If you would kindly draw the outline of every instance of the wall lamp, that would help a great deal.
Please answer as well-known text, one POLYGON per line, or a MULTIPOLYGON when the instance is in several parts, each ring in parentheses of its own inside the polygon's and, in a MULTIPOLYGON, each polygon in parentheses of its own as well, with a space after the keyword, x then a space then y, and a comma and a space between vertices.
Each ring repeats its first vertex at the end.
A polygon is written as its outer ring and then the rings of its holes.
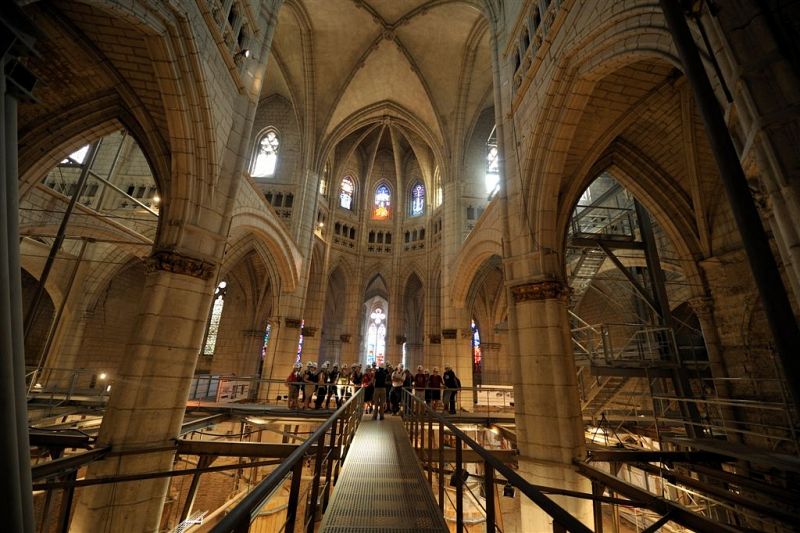
POLYGON ((237 64, 239 63, 244 59, 245 59, 249 58, 251 53, 249 49, 242 49, 233 56, 234 60, 237 64))
POLYGON ((508 483, 504 486, 503 491, 503 496, 506 497, 513 498, 515 495, 515 488, 509 483, 508 483))

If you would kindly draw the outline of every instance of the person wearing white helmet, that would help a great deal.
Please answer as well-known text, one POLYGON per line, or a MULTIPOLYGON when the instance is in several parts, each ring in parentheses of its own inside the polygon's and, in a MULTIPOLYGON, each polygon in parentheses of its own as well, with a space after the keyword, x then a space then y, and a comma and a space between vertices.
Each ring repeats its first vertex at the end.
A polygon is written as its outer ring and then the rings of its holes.
MULTIPOLYGON (((325 377, 326 388, 327 390, 325 398, 325 408, 329 409, 331 397, 335 398, 335 407, 340 406, 340 400, 338 388, 339 373, 340 371, 338 365, 334 364, 332 368, 328 368, 325 377)), ((330 366, 330 364, 327 360, 323 366, 330 366)))
POLYGON ((339 389, 339 397, 340 399, 339 406, 351 396, 350 380, 351 374, 355 367, 355 365, 350 366, 343 364, 340 370, 338 383, 339 389))
POLYGON ((319 368, 315 362, 314 365, 316 372, 316 383, 317 383, 315 399, 315 409, 321 409, 322 405, 327 393, 327 376, 329 372, 329 362, 325 361, 319 368))
POLYGON ((391 411, 393 415, 397 415, 400 408, 400 402, 402 398, 402 390, 404 379, 404 372, 403 365, 399 364, 391 375, 391 387, 390 397, 391 411))

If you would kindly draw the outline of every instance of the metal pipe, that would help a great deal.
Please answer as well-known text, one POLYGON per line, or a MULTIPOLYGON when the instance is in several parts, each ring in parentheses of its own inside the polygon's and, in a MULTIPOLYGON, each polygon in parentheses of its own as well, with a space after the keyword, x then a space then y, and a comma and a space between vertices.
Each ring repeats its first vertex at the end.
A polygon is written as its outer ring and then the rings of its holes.
POLYGON ((4 125, 0 129, 5 130, 5 182, 6 201, 0 203, 6 205, 6 253, 8 268, 10 318, 12 349, 9 357, 12 361, 13 374, 10 388, 14 395, 14 407, 16 411, 16 426, 14 431, 17 441, 17 453, 16 464, 20 474, 18 488, 21 492, 22 526, 24 531, 32 532, 35 528, 32 495, 28 489, 31 485, 30 460, 25 383, 25 358, 22 313, 21 271, 19 245, 19 197, 17 100, 14 94, 6 94, 5 85, 0 92, 4 101, 4 109, 1 114, 4 118, 4 125))
POLYGON ((456 458, 456 465, 455 474, 458 478, 456 481, 456 533, 463 533, 464 529, 463 514, 463 482, 461 478, 461 473, 463 468, 462 455, 462 441, 460 437, 456 436, 456 444, 455 448, 456 458))
POLYGON ((57 255, 63 243, 70 218, 78 199, 83 193, 89 174, 89 170, 95 159, 101 140, 90 144, 79 178, 76 189, 70 200, 47 258, 28 311, 25 317, 24 328, 24 338, 28 337, 37 311, 44 293, 46 284, 57 255))
POLYGON ((24 493, 30 495, 29 484, 22 488, 21 471, 25 468, 13 466, 20 456, 19 424, 16 419, 21 416, 25 419, 25 402, 17 406, 16 383, 18 374, 15 362, 15 332, 12 305, 13 284, 10 269, 13 243, 18 242, 17 236, 11 237, 11 226, 19 214, 10 208, 13 201, 9 196, 9 192, 17 183, 18 178, 13 165, 9 160, 17 149, 14 134, 16 127, 7 117, 14 111, 8 105, 11 99, 6 97, 6 85, 5 66, 8 58, 4 55, 0 64, 0 113, 4 121, 0 129, 0 150, 2 150, 3 162, 0 166, 0 204, 4 213, 0 218, 0 350, 4 354, 0 359, 0 377, 3 383, 12 385, 0 387, 0 407, 3 411, 3 419, 13 428, 3 432, 0 436, 0 452, 6 474, 2 476, 3 480, 4 507, 4 524, 10 530, 24 530, 24 493))
POLYGON ((122 194, 144 209, 152 214, 157 217, 159 216, 159 212, 152 209, 148 206, 139 200, 135 198, 130 195, 125 191, 105 178, 93 171, 89 170, 90 175, 118 192, 122 194))
MULTIPOLYGON (((114 176, 120 157, 123 148, 126 143, 127 135, 127 131, 123 129, 122 132, 122 137, 111 165, 107 174, 107 180, 110 181, 114 176)), ((94 210, 100 211, 102 209, 103 201, 105 198, 106 188, 104 187, 98 195, 97 202, 94 210)))
POLYGON ((793 352, 800 343, 800 330, 762 223, 718 102, 681 9, 680 3, 673 0, 659 0, 662 9, 698 106, 720 174, 748 259, 768 322, 774 339, 776 351, 782 362, 787 385, 791 391, 795 408, 800 412, 800 361, 793 352))

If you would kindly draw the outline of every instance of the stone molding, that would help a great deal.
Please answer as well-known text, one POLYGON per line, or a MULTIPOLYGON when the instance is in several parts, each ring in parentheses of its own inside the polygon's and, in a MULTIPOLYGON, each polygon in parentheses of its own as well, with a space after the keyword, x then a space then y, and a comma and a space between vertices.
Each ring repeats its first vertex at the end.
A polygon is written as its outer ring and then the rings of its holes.
POLYGON ((205 280, 211 279, 216 271, 216 265, 212 263, 199 259, 187 256, 174 251, 163 250, 153 253, 146 261, 146 267, 148 272, 162 271, 194 277, 205 280))
POLYGON ((302 320, 298 318, 285 318, 284 321, 285 326, 288 328, 296 329, 300 329, 302 325, 302 320))
POLYGON ((446 340, 450 340, 458 338, 457 337, 458 330, 455 328, 452 328, 448 329, 443 329, 441 333, 441 337, 446 340))
POLYGON ((567 300, 571 289, 561 281, 547 280, 545 281, 540 281, 523 284, 511 287, 512 297, 515 303, 527 301, 533 301, 557 299, 567 300))

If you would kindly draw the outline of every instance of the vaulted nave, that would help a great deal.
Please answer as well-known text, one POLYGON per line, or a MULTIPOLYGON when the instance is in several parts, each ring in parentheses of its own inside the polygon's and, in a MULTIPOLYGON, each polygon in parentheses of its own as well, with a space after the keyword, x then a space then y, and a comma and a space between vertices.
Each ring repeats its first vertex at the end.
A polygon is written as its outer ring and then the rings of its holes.
POLYGON ((1 4, 0 329, 4 530, 17 532, 230 532, 325 531, 580 532, 793 531, 800 520, 800 300, 800 38, 800 2, 787 0, 11 0, 1 4))

